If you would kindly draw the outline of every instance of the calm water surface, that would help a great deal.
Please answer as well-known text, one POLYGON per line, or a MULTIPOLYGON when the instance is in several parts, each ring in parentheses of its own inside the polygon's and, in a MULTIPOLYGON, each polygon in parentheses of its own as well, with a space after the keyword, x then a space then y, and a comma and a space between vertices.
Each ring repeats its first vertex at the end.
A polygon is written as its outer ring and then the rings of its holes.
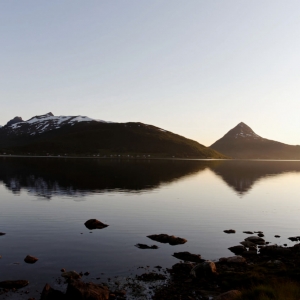
POLYGON ((171 255, 175 252, 184 251, 201 254, 203 258, 215 260, 223 256, 234 255, 226 248, 236 245, 247 236, 241 232, 246 230, 263 231, 268 241, 280 244, 287 243, 291 245, 288 236, 300 235, 300 161, 170 161, 156 160, 134 161, 40 158, 0 158, 0 232, 8 233, 0 238, 0 280, 26 279, 30 281, 30 290, 41 290, 45 283, 49 282, 55 287, 55 279, 59 276, 61 268, 79 271, 90 271, 89 281, 97 277, 125 276, 136 274, 138 266, 156 266, 169 267, 179 261, 171 255), (147 238, 147 235, 165 233, 185 238, 189 241, 183 245, 173 246, 157 243, 147 238), (111 226, 101 230, 88 230, 83 223, 90 218, 96 218, 111 226), (138 243, 159 245, 159 250, 141 250, 133 246, 138 243), (40 260, 34 265, 25 264, 23 260, 27 254, 37 256, 40 260), (222 230, 234 228, 238 232, 233 235, 226 235, 222 230), (275 239, 274 234, 279 234, 281 238, 275 239))

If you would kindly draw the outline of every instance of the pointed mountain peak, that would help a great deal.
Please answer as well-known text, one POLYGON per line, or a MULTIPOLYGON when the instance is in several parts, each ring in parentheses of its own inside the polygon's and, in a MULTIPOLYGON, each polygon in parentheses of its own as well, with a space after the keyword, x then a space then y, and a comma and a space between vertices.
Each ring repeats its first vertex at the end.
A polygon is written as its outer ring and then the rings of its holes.
POLYGON ((55 116, 51 113, 53 112, 48 112, 50 113, 47 113, 43 115, 36 116, 34 117, 42 118, 51 117, 55 116))
POLYGON ((240 122, 238 125, 233 128, 234 129, 235 128, 239 128, 241 130, 249 130, 253 131, 248 125, 243 122, 240 122))
POLYGON ((237 139, 238 138, 256 139, 261 138, 261 137, 254 132, 250 127, 243 122, 240 122, 240 123, 228 132, 224 137, 228 137, 237 139))
POLYGON ((34 121, 43 119, 55 116, 51 113, 53 112, 50 112, 43 115, 41 115, 35 116, 33 117, 26 121, 30 123, 32 122, 36 122, 34 121))
POLYGON ((6 126, 8 126, 21 122, 23 122, 23 119, 20 117, 17 116, 11 120, 7 122, 6 126))

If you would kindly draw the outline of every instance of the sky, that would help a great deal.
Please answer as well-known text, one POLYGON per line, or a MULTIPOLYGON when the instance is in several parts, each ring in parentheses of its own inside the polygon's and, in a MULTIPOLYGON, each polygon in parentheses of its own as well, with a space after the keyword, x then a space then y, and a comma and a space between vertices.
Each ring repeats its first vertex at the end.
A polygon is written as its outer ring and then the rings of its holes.
POLYGON ((4 125, 16 115, 26 120, 34 116, 51 112, 55 115, 81 115, 108 121, 123 122, 141 122, 157 126, 192 139, 209 146, 240 122, 246 123, 258 134, 264 137, 290 144, 300 144, 300 2, 288 0, 225 0, 206 1, 198 0, 153 0, 149 1, 133 0, 98 1, 58 0, 45 1, 31 0, 0 1, 0 124, 4 125))

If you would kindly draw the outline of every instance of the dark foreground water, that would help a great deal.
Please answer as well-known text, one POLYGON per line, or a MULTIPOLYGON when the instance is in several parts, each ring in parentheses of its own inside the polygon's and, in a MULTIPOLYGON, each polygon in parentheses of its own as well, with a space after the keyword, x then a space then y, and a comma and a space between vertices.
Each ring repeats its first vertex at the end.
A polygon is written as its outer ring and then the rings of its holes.
MULTIPOLYGON (((171 255, 175 252, 184 251, 201 254, 203 258, 212 260, 233 255, 227 248, 236 245, 247 236, 241 232, 247 230, 264 232, 268 242, 293 244, 286 238, 300 235, 300 161, 177 161, 149 160, 132 161, 44 158, 0 158, 0 232, 5 232, 6 236, 0 236, 0 280, 28 279, 31 285, 26 289, 32 294, 34 290, 41 291, 46 281, 57 287, 55 278, 59 277, 61 268, 79 271, 90 271, 89 280, 104 279, 115 276, 123 277, 136 273, 139 266, 156 266, 169 267, 179 261, 171 255), (157 243, 147 238, 146 235, 164 233, 182 237, 188 240, 187 244, 175 246, 157 243), (88 230, 84 225, 85 220, 96 218, 111 226, 101 230, 88 230), (159 250, 142 250, 135 247, 136 243, 155 244, 159 246, 159 250), (38 257, 39 261, 33 265, 26 264, 23 260, 27 254, 38 257), (233 235, 226 235, 222 230, 232 228, 238 231, 233 235), (279 234, 281 239, 274 238, 274 234, 279 234)), ((23 297, 17 299, 29 299, 28 295, 23 297)))

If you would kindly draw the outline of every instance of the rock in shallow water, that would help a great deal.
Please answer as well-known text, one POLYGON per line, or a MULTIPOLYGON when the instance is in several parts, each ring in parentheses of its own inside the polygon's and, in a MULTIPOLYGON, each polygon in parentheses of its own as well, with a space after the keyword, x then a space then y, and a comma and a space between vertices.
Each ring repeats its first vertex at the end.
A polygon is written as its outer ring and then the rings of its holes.
POLYGON ((84 224, 87 228, 91 230, 94 229, 102 229, 107 227, 110 225, 105 224, 100 221, 96 219, 91 219, 87 221, 84 224))
POLYGON ((244 257, 240 256, 232 256, 234 257, 229 257, 225 258, 225 257, 219 259, 219 262, 224 263, 232 263, 236 264, 241 263, 245 263, 246 261, 246 259, 244 257))
POLYGON ((33 264, 38 261, 38 258, 37 258, 33 256, 27 255, 24 260, 26 263, 33 264))
POLYGON ((193 269, 194 265, 190 263, 177 263, 172 266, 172 273, 176 275, 176 274, 181 275, 186 275, 190 274, 191 270, 193 269))
POLYGON ((290 256, 292 253, 291 249, 282 247, 283 246, 272 245, 270 246, 266 246, 260 249, 260 253, 261 255, 274 256, 290 256))
POLYGON ((217 274, 217 269, 215 263, 211 261, 208 260, 198 264, 192 269, 190 274, 195 277, 198 278, 215 275, 217 274))
POLYGON ((155 245, 147 246, 149 245, 143 244, 136 244, 135 246, 140 249, 158 249, 159 247, 155 245))
POLYGON ((238 246, 229 247, 228 249, 235 254, 241 254, 246 251, 246 248, 245 247, 241 245, 236 245, 238 246))
POLYGON ((68 271, 70 272, 62 272, 61 276, 67 279, 80 279, 81 277, 77 272, 73 271, 68 271))
POLYGON ((152 235, 146 236, 149 238, 158 242, 165 243, 169 243, 170 245, 174 245, 183 244, 187 242, 187 240, 179 237, 171 236, 170 236, 166 234, 160 234, 156 235, 152 235))
POLYGON ((248 248, 253 247, 257 248, 257 245, 256 244, 249 241, 244 241, 239 243, 248 248))
POLYGON ((251 236, 247 238, 246 237, 245 241, 249 241, 258 245, 263 245, 265 244, 265 240, 263 238, 256 236, 251 236))
POLYGON ((186 252, 178 252, 173 254, 174 257, 181 260, 193 262, 200 263, 204 261, 201 257, 201 255, 197 254, 191 254, 190 252, 184 251, 186 252))
POLYGON ((46 284, 42 292, 40 300, 62 300, 66 299, 64 294, 60 291, 54 289, 48 284, 46 284))
POLYGON ((29 283, 29 281, 25 280, 6 280, 8 281, 4 281, 0 282, 0 288, 7 289, 19 289, 24 287, 28 285, 29 283))
POLYGON ((228 234, 232 234, 236 233, 236 231, 232 229, 228 229, 230 230, 224 230, 223 232, 228 234))

